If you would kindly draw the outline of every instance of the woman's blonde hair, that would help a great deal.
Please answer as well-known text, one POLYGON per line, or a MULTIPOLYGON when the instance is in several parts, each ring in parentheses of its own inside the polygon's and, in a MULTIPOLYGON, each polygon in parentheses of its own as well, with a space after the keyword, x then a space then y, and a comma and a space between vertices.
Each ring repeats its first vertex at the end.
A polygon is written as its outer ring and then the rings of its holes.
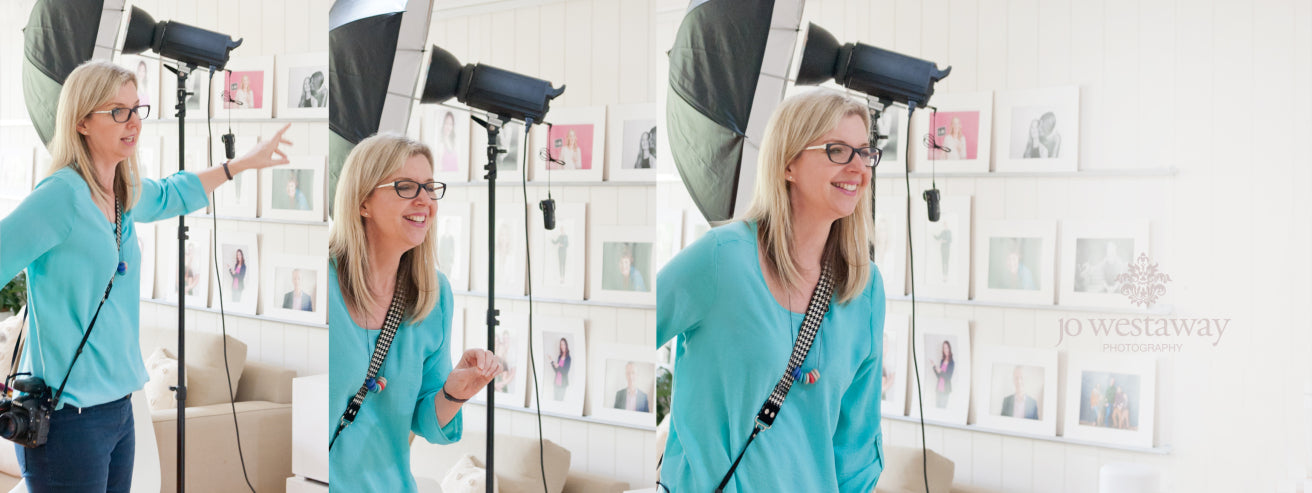
MULTIPOLYGON (((72 167, 88 184, 93 198, 106 201, 114 200, 101 187, 87 141, 87 137, 77 131, 78 124, 90 116, 96 108, 111 101, 126 82, 137 86, 135 73, 106 60, 92 60, 82 64, 73 70, 67 78, 61 91, 56 112, 55 132, 48 146, 52 159, 47 177, 66 167, 72 167)), ((124 211, 130 209, 136 202, 141 179, 137 170, 137 156, 135 152, 117 165, 113 184, 114 194, 122 199, 124 211)))
MULTIPOLYGON (((795 232, 791 229, 793 209, 789 196, 790 183, 786 179, 786 169, 803 151, 804 147, 836 128, 841 120, 850 115, 859 116, 867 129, 870 124, 868 110, 864 105, 841 94, 826 90, 815 90, 790 97, 783 101, 768 122, 758 155, 758 171, 752 205, 742 218, 758 224, 757 236, 766 256, 766 265, 786 287, 799 285, 801 277, 792 247, 795 232)), ((820 262, 833 266, 835 291, 841 304, 860 296, 870 278, 870 240, 872 236, 872 210, 869 200, 861 200, 853 213, 836 221, 831 228, 820 262)))
MULTIPOLYGON (((370 270, 368 251, 370 242, 366 235, 364 218, 360 215, 361 204, 389 177, 401 169, 409 158, 418 155, 424 156, 432 169, 433 157, 431 150, 424 144, 398 134, 384 133, 365 138, 352 150, 345 161, 335 194, 335 215, 329 238, 329 255, 334 261, 342 298, 347 307, 358 312, 365 312, 375 301, 375 294, 369 291, 367 281, 370 270)), ((435 249, 436 227, 430 226, 422 243, 402 255, 397 274, 396 289, 406 289, 412 302, 405 312, 405 318, 415 322, 422 321, 439 302, 438 267, 435 249)), ((392 193, 388 189, 379 193, 392 193)))

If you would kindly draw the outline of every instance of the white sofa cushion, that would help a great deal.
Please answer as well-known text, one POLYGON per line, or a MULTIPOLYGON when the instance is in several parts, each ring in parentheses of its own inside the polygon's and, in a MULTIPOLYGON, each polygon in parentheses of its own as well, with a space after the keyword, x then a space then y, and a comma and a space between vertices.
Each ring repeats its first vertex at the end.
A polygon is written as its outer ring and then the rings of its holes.
POLYGON ((175 409, 177 405, 174 392, 168 388, 176 384, 178 375, 178 362, 175 355, 166 348, 157 348, 147 359, 146 364, 149 380, 145 385, 144 391, 150 407, 152 411, 175 409))
MULTIPOLYGON (((442 493, 482 493, 486 491, 486 469, 484 464, 473 455, 467 454, 458 461, 448 472, 441 484, 442 493)), ((494 478, 491 492, 499 493, 499 482, 494 478)))

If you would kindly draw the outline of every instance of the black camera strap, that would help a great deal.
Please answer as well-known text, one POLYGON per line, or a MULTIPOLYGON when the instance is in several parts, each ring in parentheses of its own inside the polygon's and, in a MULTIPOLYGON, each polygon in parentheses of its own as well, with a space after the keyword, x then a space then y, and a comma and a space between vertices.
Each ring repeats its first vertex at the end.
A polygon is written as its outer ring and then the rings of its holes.
POLYGON ((832 271, 827 262, 822 268, 818 282, 814 290, 792 351, 786 370, 759 411, 754 421, 753 429, 746 443, 715 491, 721 493, 733 475, 747 449, 760 432, 770 428, 780 409, 784 400, 796 378, 795 373, 805 361, 824 316, 828 310, 833 290, 832 271))
POLYGON ((396 332, 398 330, 406 303, 406 290, 399 285, 394 290, 392 301, 386 314, 381 332, 376 342, 364 382, 349 402, 348 406, 340 419, 329 445, 330 450, 341 432, 352 423, 359 411, 364 399, 370 390, 381 367, 389 351, 396 332))
MULTIPOLYGON (((51 405, 51 409, 56 409, 67 381, 70 377, 73 366, 80 355, 89 338, 90 333, 106 300, 112 289, 115 277, 119 274, 117 265, 115 271, 111 276, 104 294, 76 351, 73 359, 70 363, 68 370, 53 398, 51 405)), ((116 248, 121 258, 121 248, 122 240, 121 236, 122 228, 122 212, 121 203, 115 198, 115 211, 116 217, 115 226, 116 248)))

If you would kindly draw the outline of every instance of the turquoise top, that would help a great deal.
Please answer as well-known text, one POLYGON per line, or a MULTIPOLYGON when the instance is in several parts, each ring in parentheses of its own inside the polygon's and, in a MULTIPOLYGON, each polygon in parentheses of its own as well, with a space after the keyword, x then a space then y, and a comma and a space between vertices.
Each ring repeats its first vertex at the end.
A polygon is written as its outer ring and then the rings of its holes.
MULTIPOLYGON (((717 486, 749 438, 757 412, 785 370, 804 314, 789 312, 772 297, 760 267, 755 223, 737 222, 714 229, 674 257, 658 274, 657 346, 675 338, 674 385, 670 428, 660 479, 673 492, 710 492, 717 486)), ((881 278, 872 263, 872 279, 859 296, 846 304, 831 303, 802 369, 819 371, 816 384, 794 383, 772 427, 758 434, 726 488, 725 492, 793 491, 870 493, 884 467, 880 413, 880 383, 885 297, 881 278)))
MULTIPOLYGON (((449 350, 453 304, 450 285, 446 277, 439 272, 440 296, 438 304, 428 316, 417 324, 403 323, 398 329, 378 375, 386 379, 385 390, 367 394, 353 423, 344 429, 330 450, 330 488, 335 492, 416 492, 416 484, 410 469, 409 433, 413 432, 436 444, 454 443, 462 437, 462 410, 443 427, 438 424, 435 401, 453 367, 449 350)), ((352 321, 342 298, 334 264, 329 266, 329 318, 330 344, 329 435, 330 441, 349 402, 363 383, 380 330, 365 330, 352 321)))
POLYGON ((141 259, 135 224, 175 217, 205 207, 209 201, 197 175, 183 171, 161 180, 142 179, 138 202, 124 213, 121 258, 128 265, 125 274, 115 274, 120 257, 115 245, 115 228, 94 203, 88 183, 69 166, 42 180, 14 211, 0 221, 0 283, 5 283, 27 268, 29 300, 32 306, 22 368, 45 380, 52 389, 59 387, 112 275, 117 276, 90 337, 73 370, 59 404, 87 407, 109 402, 142 388, 147 379, 139 342, 139 322, 141 259))

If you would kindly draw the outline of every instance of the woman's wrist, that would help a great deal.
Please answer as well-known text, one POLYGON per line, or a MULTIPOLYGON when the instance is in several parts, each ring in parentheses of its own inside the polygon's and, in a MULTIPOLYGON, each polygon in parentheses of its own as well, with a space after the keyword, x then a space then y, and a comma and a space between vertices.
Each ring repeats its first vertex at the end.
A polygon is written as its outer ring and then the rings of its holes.
POLYGON ((240 173, 248 170, 250 167, 249 163, 244 159, 240 157, 233 159, 227 161, 226 166, 232 176, 234 177, 240 173))
POLYGON ((471 397, 462 398, 464 399, 458 398, 450 394, 444 386, 441 391, 444 398, 449 401, 462 404, 468 401, 471 397))

